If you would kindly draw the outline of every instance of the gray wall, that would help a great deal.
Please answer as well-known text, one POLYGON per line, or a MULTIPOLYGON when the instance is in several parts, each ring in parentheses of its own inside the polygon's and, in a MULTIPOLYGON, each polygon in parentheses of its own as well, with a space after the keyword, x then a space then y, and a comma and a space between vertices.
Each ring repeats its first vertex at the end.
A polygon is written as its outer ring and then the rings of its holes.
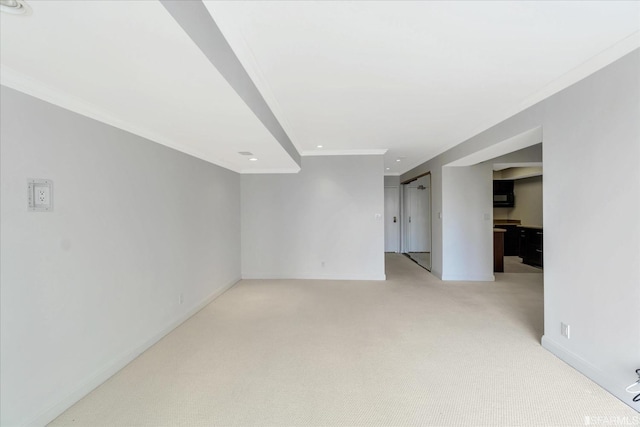
POLYGON ((487 186, 487 182, 492 183, 492 166, 488 162, 468 167, 448 167, 442 168, 442 177, 443 181, 442 198, 443 214, 440 220, 445 237, 442 241, 441 267, 436 270, 443 280, 457 280, 490 281, 494 280, 493 269, 493 232, 492 211, 493 207, 492 184, 487 186))
POLYGON ((112 374, 240 277, 240 175, 3 87, 1 88, 1 119, 1 395, 1 425, 44 424, 112 374), (54 212, 27 212, 27 178, 48 178, 54 181, 54 212))
MULTIPOLYGON (((540 126, 543 130, 544 196, 543 206, 545 239, 545 325, 544 346, 637 410, 640 404, 631 402, 632 395, 625 392, 625 387, 635 381, 640 351, 640 271, 637 264, 640 257, 640 122, 640 49, 635 51, 570 87, 485 131, 403 175, 403 180, 427 171, 432 171, 434 213, 443 209, 443 191, 455 191, 443 185, 443 165, 540 126), (560 335, 560 322, 570 323, 572 335, 569 340, 560 335)), ((434 270, 442 273, 443 257, 455 257, 454 253, 444 253, 442 248, 455 231, 444 228, 441 221, 434 220, 434 270)), ((474 221, 479 221, 485 205, 471 202, 465 208, 477 212, 474 221)), ((484 179, 482 170, 457 185, 473 184, 473 180, 484 179)), ((480 247, 485 244, 484 239, 470 239, 467 244, 480 247)), ((487 188, 492 182, 486 179, 487 188)))
POLYGON ((400 185, 400 177, 398 176, 384 176, 384 186, 387 187, 399 187, 400 185))
POLYGON ((242 175, 242 278, 311 278, 342 279, 384 279, 384 232, 382 216, 384 212, 383 173, 383 156, 316 156, 303 158, 302 170, 299 174, 279 175, 242 175))

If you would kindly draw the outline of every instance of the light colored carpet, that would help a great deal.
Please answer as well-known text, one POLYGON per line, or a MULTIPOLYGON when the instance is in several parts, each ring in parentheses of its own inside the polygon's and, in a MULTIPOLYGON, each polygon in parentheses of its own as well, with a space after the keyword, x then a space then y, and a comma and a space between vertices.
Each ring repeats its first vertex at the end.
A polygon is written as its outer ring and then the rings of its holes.
POLYGON ((540 346, 543 323, 542 274, 501 274, 495 283, 442 282, 401 254, 387 254, 387 282, 284 280, 243 280, 55 420, 53 426, 211 426, 346 426, 405 425, 446 426, 463 425, 492 426, 584 426, 586 416, 633 416, 638 414, 540 346))
POLYGON ((522 258, 515 256, 504 256, 504 273, 531 273, 542 274, 544 269, 525 264, 522 263, 522 258))
POLYGON ((431 253, 429 252, 409 252, 408 255, 421 266, 429 270, 431 270, 431 253))

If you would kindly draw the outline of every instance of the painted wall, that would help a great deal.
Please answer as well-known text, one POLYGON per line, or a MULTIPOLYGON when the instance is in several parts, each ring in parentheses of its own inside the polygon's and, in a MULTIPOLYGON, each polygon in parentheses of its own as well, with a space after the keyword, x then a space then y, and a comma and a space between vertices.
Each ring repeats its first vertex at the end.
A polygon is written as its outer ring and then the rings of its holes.
MULTIPOLYGON (((636 50, 611 66, 560 93, 556 98, 557 108, 549 112, 544 131, 544 164, 545 290, 545 333, 543 344, 629 404, 633 395, 624 392, 624 388, 637 379, 634 371, 640 367, 640 230, 640 50, 636 50), (560 336, 560 321, 571 325, 571 340, 560 336)), ((640 401, 632 405, 640 412, 640 401)))
POLYGON ((242 187, 242 278, 306 278, 384 280, 384 227, 382 216, 384 212, 383 160, 381 156, 337 156, 303 157, 302 171, 294 175, 243 175, 241 179, 242 187))
MULTIPOLYGON (((640 404, 631 402, 632 395, 624 391, 635 380, 640 350, 640 270, 637 263, 640 258, 640 124, 640 50, 636 50, 579 82, 464 142, 403 175, 403 180, 431 170, 435 219, 443 207, 443 192, 445 200, 455 188, 443 182, 451 178, 442 174, 444 165, 540 126, 543 130, 544 196, 543 207, 545 234, 545 325, 544 346, 637 410, 640 404), (572 337, 568 340, 560 335, 560 321, 571 325, 572 337), (595 172, 600 179, 589 179, 595 172)), ((452 237, 440 220, 434 222, 434 272, 443 273, 443 243, 452 237)), ((469 203, 466 208, 481 214, 484 205, 469 203)), ((468 245, 481 246, 483 241, 471 239, 468 245)), ((456 253, 444 253, 444 258, 455 257, 456 253)), ((459 180, 458 185, 471 183, 467 180, 459 180)))
POLYGON ((400 204, 400 189, 397 187, 384 187, 384 208, 385 210, 383 219, 384 223, 384 228, 385 252, 392 252, 396 253, 400 252, 400 245, 401 241, 400 230, 401 219, 400 204))
POLYGON ((384 176, 385 198, 385 214, 384 218, 385 230, 385 252, 401 252, 402 239, 401 237, 402 227, 401 229, 402 221, 401 217, 402 211, 401 207, 402 191, 399 176, 384 176), (397 222, 394 223, 392 218, 395 216, 397 222), (387 200, 387 194, 389 194, 389 200, 387 200))
POLYGON ((494 280, 493 269, 493 228, 492 165, 488 163, 483 163, 478 165, 465 167, 446 167, 442 168, 443 185, 442 190, 442 204, 444 213, 441 221, 445 236, 442 243, 443 253, 441 273, 442 280, 458 280, 489 281, 494 280))
POLYGON ((543 176, 532 177, 516 180, 514 184, 514 192, 516 199, 516 203, 513 212, 516 218, 520 218, 522 224, 526 225, 543 226, 543 176))
POLYGON ((240 175, 4 87, 1 88, 1 99, 1 323, 1 425, 45 424, 87 393, 240 278, 240 175), (49 213, 27 211, 27 178, 53 179, 54 211, 49 213))
POLYGON ((384 176, 384 186, 387 187, 399 187, 400 185, 400 177, 398 176, 384 176))
POLYGON ((505 179, 518 179, 527 178, 535 176, 541 176, 543 173, 543 167, 512 167, 499 171, 494 171, 493 176, 494 180, 505 179))

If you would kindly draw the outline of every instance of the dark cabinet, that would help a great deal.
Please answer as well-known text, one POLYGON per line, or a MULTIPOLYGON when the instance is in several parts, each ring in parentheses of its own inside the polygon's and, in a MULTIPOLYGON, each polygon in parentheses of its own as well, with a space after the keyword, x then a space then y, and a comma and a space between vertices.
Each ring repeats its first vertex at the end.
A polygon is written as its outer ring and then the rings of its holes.
POLYGON ((504 235, 507 233, 501 228, 494 228, 494 245, 493 243, 494 251, 494 272, 504 272, 504 235))
POLYGON ((535 266, 543 267, 543 228, 536 228, 520 227, 519 250, 518 255, 523 259, 523 263, 535 266))
POLYGON ((519 256, 520 229, 515 225, 506 225, 502 224, 497 227, 507 230, 505 231, 504 238, 504 256, 519 256))
POLYGON ((493 207, 514 207, 515 205, 514 184, 514 180, 493 180, 493 207))
POLYGON ((493 183, 493 193, 496 194, 506 194, 513 193, 514 191, 514 180, 494 180, 493 183))
POLYGON ((527 234, 525 228, 519 228, 519 238, 518 255, 519 257, 525 259, 526 239, 527 234))

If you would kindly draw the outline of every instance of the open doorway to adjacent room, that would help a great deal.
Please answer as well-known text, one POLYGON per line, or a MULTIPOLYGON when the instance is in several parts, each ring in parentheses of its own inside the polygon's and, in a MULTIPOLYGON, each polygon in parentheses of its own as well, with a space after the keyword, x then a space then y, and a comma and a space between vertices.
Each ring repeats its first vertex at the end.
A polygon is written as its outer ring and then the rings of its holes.
MULTIPOLYGON (((543 155, 542 126, 537 126, 444 165, 443 170, 443 210, 445 214, 442 224, 442 235, 447 244, 443 246, 443 280, 475 279, 480 281, 496 279, 496 274, 511 272, 511 268, 504 269, 504 251, 505 237, 513 255, 517 257, 521 248, 527 252, 523 262, 509 257, 506 262, 515 261, 516 266, 537 273, 541 272, 544 258, 542 204, 542 179, 543 155), (536 209, 526 202, 523 191, 516 192, 514 188, 529 179, 535 181, 537 190, 536 209), (513 232, 507 234, 507 227, 513 232), (492 183, 495 190, 492 195, 492 183), (504 184, 509 188, 500 188, 504 184)), ((517 189, 527 191, 524 187, 517 189)))
POLYGON ((543 273, 543 187, 542 182, 543 176, 542 163, 524 164, 494 164, 493 171, 494 258, 502 252, 502 260, 495 258, 494 263, 495 272, 514 273, 543 273))
POLYGON ((431 217, 431 174, 427 173, 418 177, 408 181, 403 182, 401 187, 402 201, 401 206, 402 210, 401 231, 401 251, 410 258, 424 268, 431 271, 432 264, 431 255, 432 242, 431 217))

